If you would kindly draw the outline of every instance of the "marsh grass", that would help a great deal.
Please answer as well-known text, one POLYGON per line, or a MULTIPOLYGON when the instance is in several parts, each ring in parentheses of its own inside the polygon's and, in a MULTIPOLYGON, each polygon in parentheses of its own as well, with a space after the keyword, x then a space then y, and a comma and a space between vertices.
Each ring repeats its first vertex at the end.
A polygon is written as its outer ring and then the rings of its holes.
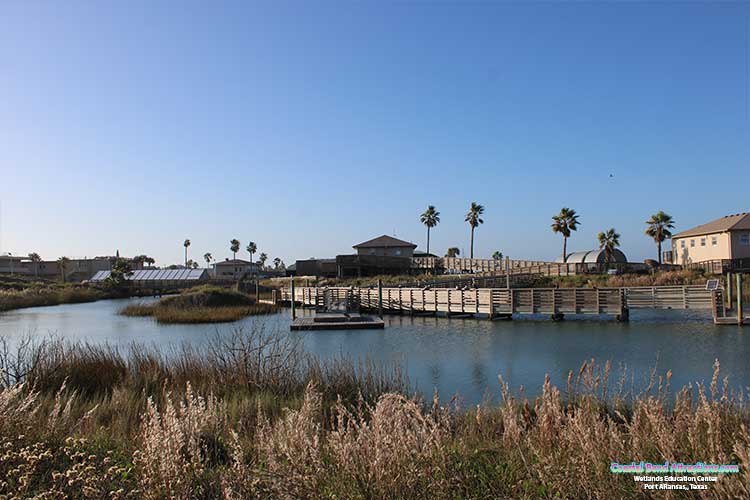
POLYGON ((169 353, 134 345, 124 355, 112 347, 65 343, 61 341, 27 342, 19 354, 1 356, 3 373, 22 373, 21 378, 5 378, 0 397, 0 495, 4 498, 210 498, 485 499, 508 498, 662 498, 664 492, 643 490, 629 477, 608 472, 611 461, 739 463, 741 474, 725 476, 705 491, 669 491, 669 498, 747 498, 750 494, 750 414, 744 394, 731 391, 717 361, 711 381, 671 391, 671 373, 653 374, 645 387, 637 390, 610 383, 610 366, 588 361, 569 375, 565 388, 556 388, 547 376, 538 399, 516 398, 500 377, 501 402, 462 409, 456 399, 443 403, 436 394, 431 402, 408 396, 408 387, 398 373, 341 360, 325 364, 305 354, 294 340, 257 330, 215 337, 201 350, 185 345, 169 353), (117 375, 96 381, 109 371, 117 375))
POLYGON ((187 308, 145 304, 136 304, 128 305, 120 311, 120 315, 131 316, 152 316, 157 322, 166 324, 173 323, 187 324, 194 323, 219 323, 236 321, 248 316, 277 313, 278 309, 276 305, 262 303, 249 306, 199 307, 187 308))
POLYGON ((235 321, 248 316, 276 313, 279 309, 275 305, 263 303, 257 303, 254 297, 234 290, 206 285, 189 289, 179 294, 162 298, 157 302, 148 304, 138 303, 129 305, 119 311, 121 315, 137 317, 152 316, 158 323, 218 323, 235 321))
POLYGON ((22 289, 5 288, 0 290, 0 311, 5 311, 30 307, 47 306, 71 303, 91 302, 104 299, 119 298, 129 296, 125 290, 99 288, 82 285, 55 285, 47 283, 38 283, 22 289))

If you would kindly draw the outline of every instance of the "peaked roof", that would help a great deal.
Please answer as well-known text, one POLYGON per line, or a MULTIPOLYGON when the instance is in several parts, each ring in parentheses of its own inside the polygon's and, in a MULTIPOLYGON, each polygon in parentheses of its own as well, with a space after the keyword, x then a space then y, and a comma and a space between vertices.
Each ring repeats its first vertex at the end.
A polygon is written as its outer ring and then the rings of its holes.
POLYGON ((728 215, 710 222, 673 235, 672 238, 677 238, 730 231, 733 230, 750 230, 750 213, 743 213, 728 215))
POLYGON ((387 235, 383 235, 378 237, 353 246, 353 248, 370 248, 393 247, 404 247, 417 248, 415 244, 402 240, 387 235))

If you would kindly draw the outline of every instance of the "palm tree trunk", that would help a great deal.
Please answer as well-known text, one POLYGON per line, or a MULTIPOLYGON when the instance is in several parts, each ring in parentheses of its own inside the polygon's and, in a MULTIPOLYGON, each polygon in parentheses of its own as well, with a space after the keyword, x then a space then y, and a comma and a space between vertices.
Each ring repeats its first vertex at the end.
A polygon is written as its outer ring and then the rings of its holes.
POLYGON ((472 225, 471 229, 471 233, 470 250, 470 259, 473 259, 473 244, 474 232, 474 228, 472 225))
POLYGON ((187 247, 185 247, 185 257, 184 262, 185 260, 185 265, 187 265, 187 247))
POLYGON ((658 262, 660 266, 662 263, 662 253, 661 248, 662 246, 661 241, 657 241, 658 249, 658 262))
POLYGON ((428 225, 427 230, 427 254, 429 254, 430 240, 430 228, 428 225))
POLYGON ((563 263, 566 263, 567 261, 567 237, 564 236, 563 253, 563 263))

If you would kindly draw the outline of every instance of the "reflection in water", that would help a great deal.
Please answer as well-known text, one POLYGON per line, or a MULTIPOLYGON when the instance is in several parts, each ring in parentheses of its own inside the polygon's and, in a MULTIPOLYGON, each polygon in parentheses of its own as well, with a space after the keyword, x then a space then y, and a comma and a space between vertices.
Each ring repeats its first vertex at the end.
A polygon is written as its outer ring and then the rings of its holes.
MULTIPOLYGON (((0 335, 15 337, 25 334, 45 336, 52 332, 68 338, 122 345, 138 342, 171 348, 185 341, 199 344, 215 333, 241 327, 261 326, 267 330, 277 330, 300 339, 306 349, 322 357, 345 356, 401 365, 415 387, 429 399, 436 388, 445 399, 457 393, 469 404, 478 402, 488 395, 496 400, 500 393, 498 374, 516 391, 522 385, 530 396, 538 395, 546 373, 564 391, 568 370, 577 371, 585 359, 612 360, 613 372, 611 380, 617 381, 616 367, 625 364, 637 385, 646 380, 658 359, 658 373, 673 370, 672 388, 700 380, 710 380, 714 359, 718 358, 733 387, 750 385, 750 346, 745 338, 750 329, 738 327, 717 327, 710 322, 710 313, 682 311, 632 312, 630 323, 577 319, 555 322, 527 318, 513 321, 497 321, 419 316, 386 316, 385 330, 289 332, 289 311, 270 316, 250 318, 231 324, 217 325, 158 325, 150 318, 119 317, 116 312, 128 303, 127 299, 92 303, 25 309, 0 314, 0 335)), ((312 314, 309 310, 299 310, 302 315, 312 314)))

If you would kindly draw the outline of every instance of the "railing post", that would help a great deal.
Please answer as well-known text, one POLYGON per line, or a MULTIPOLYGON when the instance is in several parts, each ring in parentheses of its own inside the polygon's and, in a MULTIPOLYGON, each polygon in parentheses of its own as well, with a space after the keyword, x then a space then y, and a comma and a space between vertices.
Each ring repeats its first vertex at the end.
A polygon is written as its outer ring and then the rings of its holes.
POLYGON ((383 307, 382 286, 382 280, 378 278, 378 313, 380 318, 382 319, 383 315, 383 307))
POLYGON ((292 320, 296 320, 296 311, 295 298, 296 300, 295 291, 295 284, 294 277, 292 277, 291 280, 291 314, 292 320))

